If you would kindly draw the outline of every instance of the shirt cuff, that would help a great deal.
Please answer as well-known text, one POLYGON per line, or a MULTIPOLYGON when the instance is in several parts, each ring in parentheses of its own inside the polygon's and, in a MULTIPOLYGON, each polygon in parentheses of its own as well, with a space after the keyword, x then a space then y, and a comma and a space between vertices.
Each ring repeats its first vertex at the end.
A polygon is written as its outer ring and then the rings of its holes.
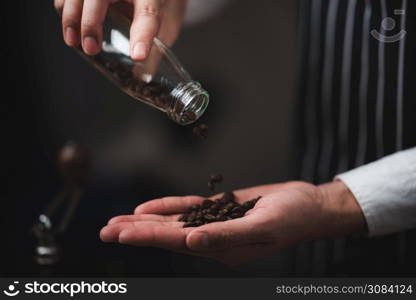
POLYGON ((361 207, 367 223, 369 236, 376 236, 395 232, 416 226, 416 147, 412 149, 395 153, 377 161, 338 175, 334 178, 342 181, 352 192, 361 207))

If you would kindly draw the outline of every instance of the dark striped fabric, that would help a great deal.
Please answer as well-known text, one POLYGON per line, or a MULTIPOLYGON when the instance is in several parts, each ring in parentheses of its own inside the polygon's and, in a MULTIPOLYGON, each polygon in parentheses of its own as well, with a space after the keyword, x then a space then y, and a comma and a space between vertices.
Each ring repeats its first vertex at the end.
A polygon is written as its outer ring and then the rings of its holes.
MULTIPOLYGON (((301 146, 303 150, 301 178, 310 182, 319 183, 331 180, 337 174, 364 164, 400 150, 416 146, 416 7, 416 1, 398 0, 300 0, 299 25, 300 72, 299 95, 303 125, 301 146), (396 36, 398 41, 391 41, 396 36)), ((408 254, 415 253, 415 235, 409 232, 395 235, 373 238, 351 237, 330 241, 320 241, 298 247, 295 275, 314 276, 367 276, 416 275, 415 259, 408 254)))

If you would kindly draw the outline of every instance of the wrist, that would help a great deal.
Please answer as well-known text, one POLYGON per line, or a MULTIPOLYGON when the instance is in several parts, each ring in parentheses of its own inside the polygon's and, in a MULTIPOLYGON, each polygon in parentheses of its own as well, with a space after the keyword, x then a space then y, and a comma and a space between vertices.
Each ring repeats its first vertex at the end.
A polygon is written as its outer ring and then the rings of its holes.
POLYGON ((366 231, 367 226, 363 212, 355 197, 345 184, 339 180, 319 185, 318 187, 322 195, 322 210, 324 223, 323 225, 324 231, 321 238, 342 236, 348 234, 366 231))

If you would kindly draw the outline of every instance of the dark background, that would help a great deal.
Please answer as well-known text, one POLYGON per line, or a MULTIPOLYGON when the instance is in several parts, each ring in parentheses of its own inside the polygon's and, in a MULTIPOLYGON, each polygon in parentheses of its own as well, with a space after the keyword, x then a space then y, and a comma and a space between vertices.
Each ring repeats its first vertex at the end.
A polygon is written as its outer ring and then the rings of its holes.
POLYGON ((210 92, 211 103, 203 119, 210 127, 209 138, 205 141, 192 140, 191 128, 177 126, 161 113, 129 98, 111 84, 72 50, 64 45, 59 18, 53 9, 52 1, 8 1, 2 4, 2 21, 3 95, 1 104, 6 138, 2 144, 7 151, 2 177, 6 182, 1 208, 2 254, 0 258, 0 276, 34 276, 40 274, 70 276, 128 275, 133 276, 230 276, 284 273, 289 269, 284 252, 276 258, 280 267, 272 266, 267 262, 230 269, 214 262, 169 253, 163 250, 104 244, 99 239, 99 230, 111 216, 129 213, 139 204, 152 198, 167 195, 207 194, 206 182, 210 173, 222 173, 226 179, 219 189, 226 190, 259 184, 294 179, 296 171, 292 143, 295 137, 292 129, 295 88, 296 1, 270 1, 253 6, 251 1, 234 1, 223 8, 219 15, 196 25, 185 27, 173 50, 190 74, 210 92), (52 270, 38 268, 34 263, 34 242, 30 232, 31 226, 62 184, 56 168, 56 153, 67 140, 75 140, 90 150, 92 168, 86 192, 68 232, 61 241, 64 256, 61 264, 52 270))
MULTIPOLYGON (((22 1, 5 1, 1 6, 1 27, 3 70, 1 103, 4 138, 1 144, 4 151, 1 173, 6 186, 2 189, 0 211, 0 234, 2 238, 0 262, 0 276, 193 276, 324 276, 414 276, 416 263, 411 254, 416 250, 415 233, 405 234, 405 256, 399 251, 403 236, 393 235, 372 239, 349 237, 346 244, 346 258, 337 264, 332 261, 333 241, 324 241, 326 246, 306 245, 306 253, 292 248, 269 258, 236 267, 227 267, 213 261, 170 253, 163 250, 101 243, 98 232, 111 216, 129 213, 139 204, 153 198, 168 195, 207 194, 206 181, 211 173, 222 173, 226 179, 219 189, 228 190, 259 184, 298 179, 304 138, 304 108, 307 66, 305 62, 309 49, 307 8, 299 13, 304 26, 298 30, 298 3, 311 4, 309 0, 265 0, 259 1, 245 0, 231 1, 214 17, 192 26, 185 26, 173 50, 190 74, 208 90, 211 96, 211 103, 202 120, 210 126, 209 137, 205 142, 192 140, 191 128, 177 126, 161 113, 123 94, 63 43, 59 18, 53 9, 52 1, 22 1), (41 268, 34 263, 34 240, 29 230, 37 217, 56 194, 62 183, 56 167, 56 153, 67 140, 75 140, 90 150, 91 170, 85 194, 69 229, 60 242, 63 249, 63 260, 55 268, 41 268)), ((406 147, 415 146, 414 97, 414 68, 406 67, 406 147)), ((407 54, 406 66, 414 66, 416 50, 414 39, 407 39, 407 54)), ((388 68, 395 69, 395 49, 387 51, 388 68)), ((409 17, 408 36, 414 36, 415 16, 413 12, 409 17)), ((374 150, 369 148, 367 162, 375 159, 374 150)), ((399 1, 391 0, 388 8, 397 8, 399 1)), ((337 49, 336 60, 341 61, 342 49, 337 49)), ((337 63, 334 76, 339 76, 341 64, 337 63)), ((386 124, 389 139, 395 131, 386 124)), ((380 20, 374 17, 372 25, 378 26, 380 20)), ((342 43, 342 29, 336 37, 342 43)), ((370 95, 369 103, 374 102, 374 95, 370 95)), ((385 147, 392 153, 391 143, 385 147)), ((340 90, 336 80, 334 89, 340 90)))

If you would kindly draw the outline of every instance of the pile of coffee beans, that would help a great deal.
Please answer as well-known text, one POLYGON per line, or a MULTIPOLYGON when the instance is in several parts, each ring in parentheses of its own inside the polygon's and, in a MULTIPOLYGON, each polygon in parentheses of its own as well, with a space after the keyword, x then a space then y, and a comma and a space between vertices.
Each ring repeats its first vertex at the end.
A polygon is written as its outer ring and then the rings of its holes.
POLYGON ((213 174, 215 175, 211 175, 209 180, 208 183, 208 187, 210 191, 214 191, 215 187, 215 184, 221 183, 223 180, 223 176, 220 174, 213 174))
POLYGON ((208 126, 205 124, 200 124, 196 126, 193 129, 192 134, 193 132, 193 137, 196 138, 202 139, 206 139, 208 135, 208 126))
POLYGON ((258 197, 242 204, 235 202, 235 195, 231 192, 225 192, 222 197, 216 200, 205 199, 202 203, 191 206, 188 211, 179 217, 178 221, 185 222, 184 227, 197 227, 208 223, 224 221, 243 217, 246 212, 254 207, 256 203, 261 197, 258 197))
MULTIPOLYGON (((94 58, 95 63, 100 67, 110 72, 112 79, 118 83, 126 92, 132 96, 148 103, 151 105, 164 111, 168 111, 181 112, 183 109, 183 104, 179 101, 175 101, 175 98, 170 95, 170 89, 156 82, 146 82, 138 78, 134 73, 130 66, 113 60, 105 59, 100 55, 96 55, 94 58)), ((197 115, 194 114, 185 116, 191 120, 195 120, 197 115)))

